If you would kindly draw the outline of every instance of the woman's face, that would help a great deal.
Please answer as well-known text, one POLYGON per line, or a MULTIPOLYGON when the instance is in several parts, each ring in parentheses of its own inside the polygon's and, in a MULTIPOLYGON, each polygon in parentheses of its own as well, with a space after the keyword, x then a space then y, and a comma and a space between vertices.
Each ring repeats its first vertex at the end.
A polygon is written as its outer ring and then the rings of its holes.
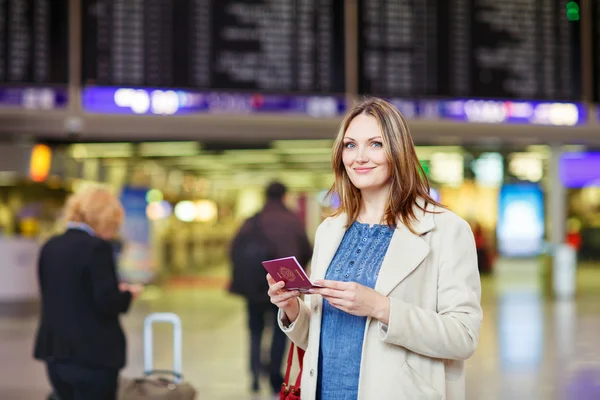
POLYGON ((352 183, 361 191, 371 191, 381 189, 389 185, 391 176, 390 165, 383 147, 383 141, 382 134, 376 119, 371 116, 361 114, 354 118, 349 125, 344 137, 343 142, 342 160, 348 175, 352 183))

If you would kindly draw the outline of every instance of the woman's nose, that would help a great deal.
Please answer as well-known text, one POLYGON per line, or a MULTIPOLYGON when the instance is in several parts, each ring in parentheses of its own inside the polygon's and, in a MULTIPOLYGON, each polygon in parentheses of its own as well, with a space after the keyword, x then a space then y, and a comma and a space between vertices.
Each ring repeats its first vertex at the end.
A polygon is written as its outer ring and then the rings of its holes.
POLYGON ((359 147, 357 152, 357 156, 356 161, 360 163, 364 163, 368 161, 368 156, 367 151, 368 150, 363 147, 359 147))

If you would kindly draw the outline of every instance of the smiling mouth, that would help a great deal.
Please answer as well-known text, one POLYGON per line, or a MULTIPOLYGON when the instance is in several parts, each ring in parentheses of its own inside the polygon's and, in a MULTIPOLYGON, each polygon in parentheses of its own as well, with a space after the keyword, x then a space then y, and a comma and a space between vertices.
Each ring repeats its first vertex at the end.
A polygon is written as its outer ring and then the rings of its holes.
POLYGON ((374 169, 374 167, 369 167, 371 168, 354 168, 355 172, 360 173, 366 173, 374 169))

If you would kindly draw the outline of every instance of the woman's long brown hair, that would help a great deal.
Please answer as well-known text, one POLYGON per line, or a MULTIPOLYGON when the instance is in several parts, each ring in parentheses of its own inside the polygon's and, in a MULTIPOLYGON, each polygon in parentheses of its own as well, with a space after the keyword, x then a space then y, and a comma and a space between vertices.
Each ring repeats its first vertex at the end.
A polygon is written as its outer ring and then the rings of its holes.
POLYGON ((330 198, 335 194, 340 198, 341 206, 330 215, 337 216, 345 212, 348 217, 348 225, 352 224, 358 217, 361 206, 361 192, 351 182, 342 161, 343 141, 346 132, 353 119, 359 115, 367 115, 376 119, 380 128, 387 157, 390 164, 390 192, 384 215, 384 222, 391 227, 396 226, 399 221, 415 234, 411 224, 416 220, 415 207, 425 212, 428 204, 444 207, 429 196, 430 185, 423 169, 417 157, 413 141, 406 121, 398 109, 388 102, 378 98, 368 98, 355 106, 347 113, 341 125, 334 144, 332 155, 332 165, 335 177, 335 181, 328 194, 330 198), (417 203, 418 198, 422 200, 422 204, 417 203))

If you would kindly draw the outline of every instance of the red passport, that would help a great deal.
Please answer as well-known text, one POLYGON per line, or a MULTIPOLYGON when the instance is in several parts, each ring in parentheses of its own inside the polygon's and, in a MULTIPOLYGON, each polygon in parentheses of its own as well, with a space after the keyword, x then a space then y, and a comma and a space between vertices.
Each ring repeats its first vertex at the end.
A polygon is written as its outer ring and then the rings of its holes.
POLYGON ((294 256, 264 261, 262 263, 265 268, 276 282, 285 281, 285 290, 298 290, 304 293, 313 288, 322 287, 317 285, 312 284, 309 279, 304 270, 298 262, 296 258, 294 256))

